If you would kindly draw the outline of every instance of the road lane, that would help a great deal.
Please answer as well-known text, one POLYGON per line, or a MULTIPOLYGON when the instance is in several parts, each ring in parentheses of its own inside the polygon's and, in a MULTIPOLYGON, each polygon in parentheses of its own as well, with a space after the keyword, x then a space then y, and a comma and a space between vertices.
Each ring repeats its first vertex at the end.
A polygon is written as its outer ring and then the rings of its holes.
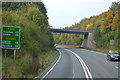
POLYGON ((93 77, 96 78, 118 78, 118 68, 115 68, 115 66, 118 66, 118 62, 116 61, 107 61, 107 59, 106 55, 104 55, 101 53, 100 53, 93 51, 82 49, 75 48, 77 49, 73 48, 75 49, 70 48, 70 50, 76 53, 80 56, 82 57, 82 58, 85 62, 89 68, 91 73, 92 73, 93 77))
POLYGON ((70 50, 66 49, 64 49, 73 54, 74 54, 79 61, 82 66, 83 69, 86 77, 87 79, 88 80, 93 80, 93 78, 87 66, 81 57, 74 52, 70 50))
POLYGON ((93 80, 96 78, 118 78, 118 62, 116 61, 107 61, 106 55, 95 51, 93 51, 77 48, 66 47, 58 46, 57 48, 61 53, 61 57, 59 61, 55 66, 49 73, 45 78, 86 78, 85 72, 82 65, 79 60, 73 53, 74 53, 80 57, 81 57, 81 58, 85 63, 89 70, 89 71, 94 79, 93 80))
POLYGON ((67 51, 66 51, 63 49, 59 49, 62 54, 61 53, 61 58, 59 62, 55 67, 46 77, 47 78, 85 78, 84 72, 81 65, 76 57, 72 54, 67 51))

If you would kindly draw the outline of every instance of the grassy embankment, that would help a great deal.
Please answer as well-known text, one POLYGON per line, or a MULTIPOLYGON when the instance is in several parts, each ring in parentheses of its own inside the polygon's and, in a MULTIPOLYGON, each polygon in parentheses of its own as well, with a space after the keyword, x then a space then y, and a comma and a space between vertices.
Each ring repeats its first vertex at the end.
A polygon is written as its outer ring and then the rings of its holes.
MULTIPOLYGON (((2 22, 4 26, 20 26, 21 28, 21 42, 20 44, 21 46, 19 50, 17 50, 16 60, 13 60, 13 50, 7 50, 7 56, 8 57, 4 58, 4 48, 2 51, 3 56, 2 61, 2 77, 5 78, 14 78, 18 80, 18 78, 27 78, 31 79, 33 78, 42 72, 46 68, 55 60, 56 56, 58 56, 57 52, 53 46, 54 44, 52 37, 51 32, 48 26, 48 22, 46 17, 45 16, 34 4, 30 3, 29 2, 26 6, 21 8, 14 11, 9 11, 3 10, 2 22)), ((15 2, 15 5, 18 5, 18 3, 16 4, 15 2)), ((13 5, 9 5, 11 6, 13 5)), ((12 7, 8 7, 10 8, 12 7)), ((12 8, 14 8, 13 6, 12 8)), ((4 6, 6 5, 7 3, 4 6)))
MULTIPOLYGON (((38 56, 38 58, 34 58, 34 61, 33 59, 30 63, 30 61, 32 58, 33 57, 29 54, 27 54, 20 58, 17 57, 16 61, 15 59, 14 61, 12 57, 3 58, 3 62, 2 69, 3 67, 3 71, 2 75, 3 73, 3 78, 31 78, 31 79, 33 78, 42 72, 56 59, 57 53, 56 51, 51 51, 53 50, 50 51, 46 53, 40 53, 38 56)), ((18 55, 21 53, 17 53, 18 55)))

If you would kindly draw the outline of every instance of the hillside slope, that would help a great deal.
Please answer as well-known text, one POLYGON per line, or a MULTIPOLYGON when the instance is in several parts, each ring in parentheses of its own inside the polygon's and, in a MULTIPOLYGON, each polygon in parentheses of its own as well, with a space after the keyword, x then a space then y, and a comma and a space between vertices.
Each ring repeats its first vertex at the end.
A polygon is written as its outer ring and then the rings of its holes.
POLYGON ((92 39, 87 41, 84 40, 84 37, 81 35, 71 35, 71 38, 69 38, 68 34, 63 34, 58 37, 55 37, 55 41, 59 41, 58 45, 59 44, 66 45, 67 42, 67 45, 81 45, 83 40, 84 41, 86 41, 83 43, 86 43, 87 46, 87 44, 86 42, 91 41, 92 42, 87 43, 90 45, 89 46, 96 48, 94 49, 117 49, 119 48, 120 50, 119 44, 120 36, 119 38, 120 32, 119 34, 120 30, 119 32, 120 28, 120 24, 119 26, 120 22, 119 18, 120 12, 119 14, 120 10, 120 2, 113 2, 110 7, 109 10, 104 12, 100 14, 95 16, 91 16, 90 18, 86 18, 82 19, 79 23, 76 23, 69 27, 64 28, 66 29, 70 29, 85 30, 92 30, 93 36, 94 37, 89 39, 92 39), (110 44, 110 40, 115 40, 115 42, 114 46, 111 47, 110 44), (66 38, 65 40, 63 39, 66 38), (72 38, 74 39, 71 39, 72 38), (73 41, 70 41, 71 40, 73 41), (92 41, 93 40, 93 43, 92 41), (95 45, 92 45, 93 44, 95 45))
POLYGON ((3 3, 3 11, 2 22, 4 26, 19 26, 21 27, 21 31, 20 44, 21 45, 20 49, 17 50, 16 59, 17 60, 13 60, 13 50, 9 49, 7 49, 7 56, 5 59, 4 54, 4 49, 2 49, 3 58, 2 59, 2 77, 5 79, 9 79, 9 78, 13 79, 26 78, 31 79, 33 78, 42 72, 45 68, 49 66, 54 59, 55 59, 57 55, 56 53, 57 53, 54 47, 54 43, 53 39, 52 34, 49 27, 48 28, 49 23, 48 22, 48 18, 46 15, 46 10, 43 3, 21 3, 15 2, 17 3, 7 2, 5 3, 3 3))

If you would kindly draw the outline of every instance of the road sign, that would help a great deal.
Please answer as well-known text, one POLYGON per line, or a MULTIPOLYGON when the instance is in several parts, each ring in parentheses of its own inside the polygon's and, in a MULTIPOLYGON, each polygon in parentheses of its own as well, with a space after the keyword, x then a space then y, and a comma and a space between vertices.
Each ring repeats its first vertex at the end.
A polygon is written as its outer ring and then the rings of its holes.
POLYGON ((2 48, 9 49, 19 49, 20 47, 20 27, 14 27, 8 26, 4 26, 2 29, 2 48))
POLYGON ((113 46, 115 42, 113 41, 115 40, 110 40, 110 45, 113 46))

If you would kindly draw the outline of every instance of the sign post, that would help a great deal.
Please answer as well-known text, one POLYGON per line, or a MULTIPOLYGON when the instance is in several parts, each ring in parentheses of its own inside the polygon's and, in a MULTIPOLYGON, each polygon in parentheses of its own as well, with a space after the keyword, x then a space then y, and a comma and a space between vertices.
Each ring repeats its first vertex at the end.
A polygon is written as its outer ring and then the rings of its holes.
POLYGON ((6 59, 7 50, 5 48, 5 57, 6 59))
POLYGON ((113 49, 113 47, 115 43, 115 41, 114 40, 110 40, 111 49, 113 49))
POLYGON ((6 55, 6 49, 14 49, 14 59, 15 61, 16 49, 18 49, 20 48, 20 27, 7 26, 3 26, 2 31, 2 48, 5 49, 5 57, 6 55))
POLYGON ((14 61, 16 58, 16 50, 14 50, 14 61))
POLYGON ((115 40, 110 40, 110 45, 113 46, 115 42, 113 41, 115 40))

